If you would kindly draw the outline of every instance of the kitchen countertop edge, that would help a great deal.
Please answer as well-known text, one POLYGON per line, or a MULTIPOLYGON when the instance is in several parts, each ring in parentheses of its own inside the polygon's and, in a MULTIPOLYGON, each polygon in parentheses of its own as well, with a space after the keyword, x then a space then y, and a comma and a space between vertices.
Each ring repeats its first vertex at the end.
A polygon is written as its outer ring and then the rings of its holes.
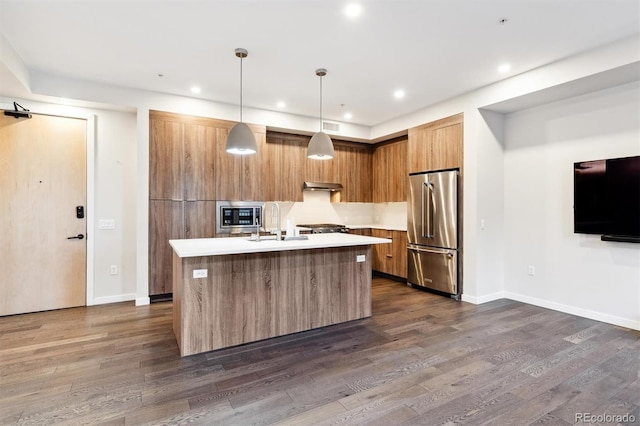
POLYGON ((327 234, 310 234, 307 240, 276 241, 267 237, 259 242, 249 241, 248 237, 213 238, 199 239, 188 239, 168 240, 171 246, 180 258, 206 256, 215 256, 296 250, 345 247, 354 246, 391 243, 390 239, 340 233, 329 233, 327 234))

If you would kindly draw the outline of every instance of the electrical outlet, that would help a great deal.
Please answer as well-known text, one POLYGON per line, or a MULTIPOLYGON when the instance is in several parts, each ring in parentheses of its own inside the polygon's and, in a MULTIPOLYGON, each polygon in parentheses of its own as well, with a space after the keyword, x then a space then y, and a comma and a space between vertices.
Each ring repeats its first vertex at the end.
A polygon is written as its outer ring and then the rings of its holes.
POLYGON ((357 255, 356 258, 356 262, 365 262, 366 258, 365 255, 357 255))
POLYGON ((196 269, 198 270, 193 270, 193 278, 207 278, 208 274, 208 270, 206 269, 196 269))
POLYGON ((118 266, 116 265, 110 265, 110 275, 117 275, 118 273, 118 266))
POLYGON ((527 272, 529 276, 534 276, 535 274, 535 267, 530 265, 529 264, 527 272))

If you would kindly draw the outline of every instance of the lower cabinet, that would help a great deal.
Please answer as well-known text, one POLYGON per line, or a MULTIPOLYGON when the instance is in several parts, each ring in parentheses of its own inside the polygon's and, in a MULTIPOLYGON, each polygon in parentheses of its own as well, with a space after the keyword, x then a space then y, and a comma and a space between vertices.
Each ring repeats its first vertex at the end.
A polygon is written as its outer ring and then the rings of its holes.
POLYGON ((406 231, 399 231, 379 229, 372 229, 371 233, 373 237, 385 238, 393 240, 391 244, 378 244, 373 246, 373 270, 403 278, 407 278, 407 238, 406 231))
POLYGON ((169 240, 187 238, 213 238, 215 234, 215 201, 183 201, 161 200, 150 200, 149 213, 149 296, 169 296, 172 292, 173 272, 172 268, 173 262, 173 250, 169 244, 169 240))

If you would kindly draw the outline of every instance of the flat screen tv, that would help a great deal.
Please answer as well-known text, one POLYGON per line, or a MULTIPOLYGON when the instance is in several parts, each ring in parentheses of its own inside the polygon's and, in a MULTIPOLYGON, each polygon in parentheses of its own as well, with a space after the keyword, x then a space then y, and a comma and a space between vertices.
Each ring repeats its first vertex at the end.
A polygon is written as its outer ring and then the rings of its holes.
POLYGON ((603 240, 631 242, 640 243, 640 156, 631 157, 586 161, 574 163, 574 233, 601 234, 603 240))

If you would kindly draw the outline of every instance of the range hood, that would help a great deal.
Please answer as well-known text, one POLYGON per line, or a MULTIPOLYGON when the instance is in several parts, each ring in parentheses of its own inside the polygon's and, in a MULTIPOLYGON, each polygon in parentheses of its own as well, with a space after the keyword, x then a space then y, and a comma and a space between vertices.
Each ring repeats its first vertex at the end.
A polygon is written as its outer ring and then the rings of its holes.
POLYGON ((333 192, 340 191, 344 188, 340 183, 315 182, 305 181, 303 186, 303 190, 327 191, 333 192))

